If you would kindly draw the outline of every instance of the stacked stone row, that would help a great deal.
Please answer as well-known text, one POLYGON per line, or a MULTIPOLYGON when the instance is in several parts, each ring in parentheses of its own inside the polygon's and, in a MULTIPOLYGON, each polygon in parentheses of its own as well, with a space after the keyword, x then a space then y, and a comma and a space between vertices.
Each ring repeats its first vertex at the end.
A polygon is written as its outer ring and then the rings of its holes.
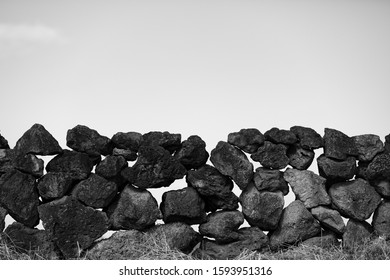
POLYGON ((335 129, 325 129, 324 138, 312 129, 298 126, 285 130, 274 128, 263 134, 257 129, 244 129, 228 135, 227 142, 221 140, 211 152, 210 160, 214 166, 206 164, 209 158, 205 143, 198 135, 181 142, 181 135, 167 132, 150 132, 143 135, 137 132, 117 133, 111 138, 103 136, 93 129, 79 125, 67 132, 67 146, 73 150, 62 149, 50 133, 42 125, 36 124, 18 140, 14 149, 10 149, 5 139, 0 136, 0 222, 8 212, 17 222, 6 228, 7 235, 21 241, 35 236, 39 246, 47 246, 66 258, 76 257, 108 230, 134 230, 163 233, 170 236, 170 245, 189 253, 197 243, 201 242, 196 254, 202 257, 229 258, 237 256, 243 249, 258 250, 268 247, 275 249, 300 242, 336 242, 340 237, 348 248, 357 240, 376 234, 390 236, 390 187, 390 135, 386 137, 385 146, 375 134, 350 137, 335 129), (164 192, 160 206, 147 188, 168 187, 176 180, 186 177, 186 188, 164 192), (320 176, 307 170, 315 156, 314 150, 323 147, 325 152, 317 160, 320 176), (284 209, 284 197, 289 191, 289 184, 297 199, 284 209), (43 174, 44 162, 36 155, 56 155, 46 166, 47 174, 43 174), (242 191, 239 198, 232 192, 234 182, 242 191), (261 164, 256 170, 248 159, 248 153, 252 160, 261 164), (45 230, 33 229, 41 219, 45 230), (200 224, 198 234, 190 227, 195 224, 200 224), (372 226, 366 222, 373 212, 374 216, 372 226), (155 226, 157 219, 162 219, 165 225, 155 226), (245 219, 251 227, 240 228, 245 219), (341 216, 349 219, 346 227, 341 216), (240 203, 243 211, 237 211, 240 203))

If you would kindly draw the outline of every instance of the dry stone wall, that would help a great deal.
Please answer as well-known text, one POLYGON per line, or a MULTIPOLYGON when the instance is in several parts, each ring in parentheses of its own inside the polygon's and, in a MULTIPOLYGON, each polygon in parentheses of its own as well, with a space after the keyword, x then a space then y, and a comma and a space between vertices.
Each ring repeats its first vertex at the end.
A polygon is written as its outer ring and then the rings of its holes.
POLYGON ((273 128, 263 133, 253 127, 230 133, 225 141, 221 141, 209 153, 203 140, 196 134, 183 141, 180 134, 153 131, 145 134, 134 132, 119 132, 109 138, 86 126, 79 125, 67 131, 66 144, 70 149, 63 149, 50 133, 41 124, 36 124, 23 134, 12 150, 4 137, 0 135, 0 231, 20 249, 46 249, 59 258, 75 258, 88 249, 105 258, 118 258, 117 252, 109 247, 123 246, 123 241, 128 235, 142 239, 142 234, 165 235, 170 247, 204 258, 232 259, 244 250, 275 250, 300 243, 328 246, 341 242, 346 248, 373 236, 390 237, 390 135, 386 136, 384 144, 378 136, 369 134, 350 137, 338 130, 325 128, 323 137, 311 128, 296 126, 286 129, 273 128), (149 189, 166 187, 159 206, 149 189), (186 186, 179 190, 170 190, 169 186, 176 180, 185 178, 186 186), (94 242, 109 230, 118 231, 109 240, 94 242), (297 199, 286 206, 284 197, 291 191, 297 199), (8 214, 16 221, 5 229, 4 218, 8 214), (53 155, 44 172, 44 161, 38 156, 53 155), (319 175, 306 169, 315 161, 318 166, 319 175), (315 160, 314 149, 323 149, 323 154, 315 160), (239 197, 233 191, 234 185, 238 186, 239 197), (41 220, 44 229, 35 228, 41 220), (246 219, 250 227, 241 227, 246 219), (200 225, 196 232, 191 225, 200 225), (373 216, 371 225, 366 221, 373 216))

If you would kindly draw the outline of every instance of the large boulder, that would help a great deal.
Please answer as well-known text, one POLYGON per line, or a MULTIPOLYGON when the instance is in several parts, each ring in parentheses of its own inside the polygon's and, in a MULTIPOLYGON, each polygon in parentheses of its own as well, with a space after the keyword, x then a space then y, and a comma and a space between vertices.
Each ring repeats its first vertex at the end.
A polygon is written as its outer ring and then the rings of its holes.
POLYGON ((345 160, 349 156, 358 156, 358 150, 356 147, 354 139, 339 131, 334 129, 325 128, 325 133, 323 138, 324 140, 324 153, 326 157, 332 158, 340 160, 345 160))
POLYGON ((9 144, 8 146, 8 142, 0 133, 0 149, 10 149, 9 144))
POLYGON ((136 152, 137 152, 140 146, 143 141, 143 137, 141 133, 135 132, 125 132, 127 133, 121 132, 119 132, 114 135, 111 139, 112 142, 115 147, 120 149, 129 150, 136 152))
POLYGON ((317 149, 323 147, 323 140, 321 135, 317 133, 314 129, 306 127, 298 126, 294 126, 290 128, 290 131, 294 133, 298 139, 300 146, 305 149, 317 149))
POLYGON ((276 230, 269 233, 270 246, 273 250, 281 248, 287 245, 291 245, 318 235, 321 231, 321 227, 314 217, 312 215, 306 208, 302 202, 298 200, 291 203, 284 209, 278 226, 276 230))
POLYGON ((343 247, 348 250, 352 250, 357 247, 361 247, 361 245, 364 245, 373 235, 373 228, 365 221, 358 221, 351 219, 349 219, 346 226, 344 234, 342 239, 343 247))
POLYGON ((182 142, 181 146, 175 153, 174 157, 184 166, 188 169, 196 169, 206 164, 207 160, 208 160, 209 154, 206 150, 206 144, 197 134, 192 136, 188 137, 188 139, 182 142))
POLYGON ((38 225, 39 219, 38 211, 39 197, 35 184, 35 179, 32 175, 26 174, 16 170, 13 170, 0 177, 0 206, 4 207, 15 220, 29 227, 33 227, 38 225))
POLYGON ((62 172, 49 172, 39 179, 37 187, 39 193, 41 197, 45 200, 52 200, 60 198, 66 195, 71 189, 74 185, 76 181, 71 174, 62 172))
POLYGON ((328 191, 332 201, 332 204, 343 216, 360 221, 364 221, 370 217, 379 204, 381 200, 380 196, 375 190, 368 182, 360 178, 352 181, 337 183, 332 185, 328 191))
POLYGON ((195 189, 191 187, 187 187, 179 190, 174 190, 166 192, 162 195, 162 201, 160 207, 160 209, 163 215, 163 219, 165 223, 180 222, 186 223, 190 225, 195 224, 199 224, 205 222, 206 220, 205 202, 203 200, 195 189))
POLYGON ((108 229, 108 219, 105 213, 83 205, 75 199, 68 196, 62 198, 39 206, 38 210, 45 229, 48 233, 50 238, 56 245, 63 254, 65 258, 75 258, 80 256, 81 252, 91 246, 95 240, 102 236, 108 229))
POLYGON ((243 151, 251 154, 257 151, 258 148, 264 143, 265 139, 264 135, 257 129, 253 128, 250 128, 246 129, 241 129, 240 131, 231 133, 228 136, 228 143, 237 147, 243 151))
POLYGON ((124 229, 130 229, 143 230, 153 226, 160 215, 160 212, 158 208, 158 204, 156 200, 149 191, 136 188, 128 184, 123 190, 118 198, 108 207, 107 212, 110 223, 110 228, 115 230, 124 229))
POLYGON ((211 155, 210 159, 214 166, 224 175, 231 177, 240 189, 245 189, 253 177, 253 166, 246 156, 242 151, 228 143, 223 141, 219 141, 216 147, 211 151, 211 155))
POLYGON ((379 136, 371 134, 364 134, 366 135, 361 135, 352 137, 358 152, 358 159, 361 161, 370 161, 379 153, 383 152, 384 150, 384 146, 382 141, 381 141, 379 136))
POLYGON ((37 178, 43 176, 44 162, 42 159, 40 159, 33 154, 20 154, 16 156, 14 160, 14 164, 15 168, 21 171, 32 175, 37 178))
POLYGON ((289 192, 289 188, 287 183, 284 179, 283 172, 282 172, 278 170, 267 169, 267 168, 260 167, 255 170, 253 181, 253 182, 258 191, 267 191, 276 192, 280 191, 284 194, 282 195, 287 195, 289 192))
POLYGON ((108 156, 97 165, 95 170, 96 174, 97 174, 107 179, 114 178, 118 176, 122 170, 128 166, 128 164, 125 158, 121 156, 108 156))
POLYGON ((382 236, 386 238, 386 239, 390 239, 390 201, 382 201, 381 203, 375 211, 373 216, 372 225, 376 233, 380 236, 382 236))
POLYGON ((62 149, 59 144, 57 140, 45 129, 45 127, 39 124, 35 124, 28 130, 27 130, 17 142, 15 148, 18 154, 25 154, 29 153, 37 155, 54 155, 62 153, 62 149))
POLYGON ((139 156, 136 163, 131 167, 124 168, 121 173, 121 174, 127 181, 136 186, 143 189, 148 188, 156 188, 169 186, 177 179, 182 179, 187 172, 185 167, 177 160, 171 156, 170 152, 159 146, 141 146, 139 150, 139 156))
POLYGON ((256 152, 251 155, 252 160, 260 163, 263 167, 273 169, 282 169, 286 167, 289 163, 289 159, 287 155, 287 146, 282 144, 275 144, 269 141, 265 141, 263 145, 256 152))
POLYGON ((211 214, 207 216, 207 221, 199 226, 199 232, 204 236, 210 237, 215 239, 217 243, 227 243, 235 241, 239 239, 238 229, 244 222, 244 218, 243 214, 239 211, 219 211, 211 214))
POLYGON ((315 154, 312 150, 303 148, 299 145, 295 144, 296 145, 291 145, 287 151, 287 155, 289 159, 289 165, 295 168, 300 170, 304 170, 308 169, 313 161, 315 154))
POLYGON ((290 185, 293 191, 297 198, 303 202, 306 208, 312 208, 316 207, 320 205, 328 205, 332 202, 326 191, 326 185, 325 187, 326 180, 322 177, 309 170, 302 170, 292 169, 288 168, 284 173, 284 178, 290 185))
POLYGON ((344 160, 337 160, 324 156, 326 155, 320 155, 317 159, 319 174, 323 177, 327 179, 331 182, 345 181, 353 178, 356 172, 356 159, 353 157, 349 157, 344 160))
POLYGON ((336 210, 321 206, 317 206, 319 207, 313 208, 311 209, 311 213, 320 223, 323 227, 330 230, 338 235, 342 235, 344 233, 345 229, 345 225, 343 220, 339 212, 336 210))
POLYGON ((264 133, 265 139, 272 142, 276 144, 281 144, 290 145, 295 143, 299 140, 298 139, 294 133, 289 130, 277 129, 279 128, 274 127, 264 133))
POLYGON ((242 211, 246 219, 251 226, 256 226, 265 231, 272 230, 276 229, 282 213, 284 205, 284 195, 280 192, 273 192, 263 191, 259 192, 253 185, 251 185, 241 193, 240 198, 240 202, 242 206, 242 211))
POLYGON ((172 154, 181 147, 181 135, 179 134, 172 134, 166 131, 164 132, 155 131, 151 131, 143 135, 143 140, 141 144, 141 146, 160 146, 167 150, 171 154, 172 154))
POLYGON ((5 226, 5 218, 8 213, 6 209, 0 206, 0 233, 4 230, 5 226))
POLYGON ((106 155, 110 155, 113 149, 113 145, 111 141, 108 137, 100 135, 97 131, 89 128, 89 127, 82 125, 78 125, 73 128, 68 130, 66 138, 66 145, 74 150, 79 152, 83 152, 93 156, 106 155))

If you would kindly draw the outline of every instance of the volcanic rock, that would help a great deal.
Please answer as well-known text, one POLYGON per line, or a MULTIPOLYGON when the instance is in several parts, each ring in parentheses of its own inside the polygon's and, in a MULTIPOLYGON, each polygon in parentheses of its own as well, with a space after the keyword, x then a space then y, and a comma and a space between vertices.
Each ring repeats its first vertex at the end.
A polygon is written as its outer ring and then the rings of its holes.
POLYGON ((181 222, 189 224, 189 225, 202 223, 206 221, 205 203, 198 193, 193 187, 187 187, 179 190, 174 190, 166 192, 162 195, 162 201, 160 207, 160 209, 163 215, 163 219, 165 223, 177 222, 181 222))
POLYGON ((359 153, 356 147, 354 139, 335 129, 325 128, 325 133, 323 138, 324 140, 324 153, 326 157, 329 157, 334 159, 343 160, 347 159, 348 156, 353 156, 357 157, 359 153))
POLYGON ((367 169, 370 163, 371 162, 368 162, 358 161, 358 164, 356 170, 356 175, 355 173, 356 178, 361 178, 367 180, 368 180, 366 172, 367 172, 367 169))
POLYGON ((96 174, 97 174, 107 179, 113 178, 119 175, 120 175, 120 173, 124 168, 128 166, 128 164, 124 157, 120 156, 108 156, 97 165, 95 170, 96 174))
POLYGON ((371 183, 374 187, 377 192, 378 193, 384 198, 386 199, 390 199, 390 180, 376 180, 376 181, 371 183))
POLYGON ((138 157, 137 152, 130 150, 124 149, 114 148, 112 154, 114 156, 120 156, 124 157, 126 161, 135 161, 137 158, 138 157))
POLYGON ((238 132, 234 132, 229 134, 228 137, 228 143, 237 147, 243 151, 251 154, 257 151, 260 146, 264 144, 265 138, 263 134, 257 129, 253 128, 249 128, 247 129, 242 129, 238 132))
POLYGON ((356 159, 353 157, 349 157, 344 160, 337 160, 324 156, 326 155, 320 155, 317 159, 319 174, 323 177, 327 179, 331 182, 346 181, 353 178, 356 172, 356 159))
POLYGON ((390 153, 390 134, 386 136, 385 137, 385 143, 384 148, 387 153, 390 153))
POLYGON ((8 213, 6 209, 0 206, 0 233, 4 230, 5 226, 5 218, 8 213))
POLYGON ((363 221, 369 218, 379 204, 381 200, 381 198, 374 188, 368 182, 360 178, 352 181, 337 183, 332 185, 329 190, 329 195, 332 201, 332 204, 343 216, 360 221, 363 221))
POLYGON ((66 195, 73 186, 76 181, 71 174, 62 172, 47 172, 38 182, 37 187, 40 195, 43 199, 47 200, 51 200, 60 198, 66 195))
POLYGON ((172 154, 181 147, 181 135, 179 134, 172 134, 166 131, 164 132, 153 131, 143 135, 143 142, 140 144, 143 146, 160 146, 169 151, 170 154, 172 154))
POLYGON ((314 246, 325 249, 340 245, 337 237, 336 234, 331 231, 327 232, 321 233, 321 236, 318 236, 310 238, 302 242, 301 245, 313 247, 314 246))
POLYGON ((8 142, 0 133, 0 149, 10 149, 9 144, 8 146, 8 142))
POLYGON ((193 135, 186 140, 182 142, 181 146, 176 152, 174 156, 186 169, 196 169, 206 164, 207 160, 208 160, 209 154, 206 150, 206 144, 199 136, 193 135))
POLYGON ((117 132, 111 139, 111 140, 116 148, 134 151, 135 152, 137 152, 140 146, 143 141, 143 137, 141 133, 135 132, 129 132, 125 133, 121 132, 117 132))
POLYGON ((390 182, 390 154, 388 153, 384 153, 376 156, 373 160, 368 166, 368 167, 366 171, 366 175, 369 181, 384 180, 389 180, 390 182))
POLYGON ((43 176, 44 162, 43 160, 36 157, 35 155, 31 154, 20 154, 16 156, 14 160, 14 164, 15 168, 21 171, 32 175, 37 178, 43 176))
POLYGON ((380 236, 385 237, 388 241, 390 238, 390 201, 382 201, 381 203, 375 211, 373 216, 372 225, 376 233, 380 236))
POLYGON ((358 159, 361 161, 370 161, 379 153, 383 152, 384 150, 384 146, 382 141, 381 141, 379 136, 371 134, 364 134, 366 135, 361 135, 352 137, 358 152, 358 159))
POLYGON ((14 164, 15 154, 14 150, 10 149, 0 149, 0 176, 3 174, 13 170, 14 168, 14 164))
POLYGON ((32 227, 36 226, 39 221, 38 209, 37 209, 39 202, 39 196, 35 184, 35 179, 32 175, 26 174, 16 170, 13 170, 0 177, 0 205, 6 209, 13 219, 27 226, 32 227))
POLYGON ((366 242, 372 237, 373 231, 372 227, 365 221, 358 221, 351 219, 347 222, 347 223, 345 231, 343 235, 343 247, 346 249, 352 249, 357 246, 360 246, 366 242))
POLYGON ((283 174, 284 173, 278 170, 273 170, 261 167, 260 167, 255 170, 253 182, 258 191, 267 191, 276 192, 280 191, 284 194, 282 195, 287 195, 289 192, 289 188, 287 183, 284 179, 283 174))
POLYGON ((324 228, 326 228, 339 235, 343 234, 345 230, 345 225, 343 220, 339 212, 335 210, 326 207, 320 206, 311 209, 311 213, 320 223, 324 228))
POLYGON ((265 132, 264 136, 266 140, 272 142, 276 144, 281 144, 290 145, 295 143, 299 140, 298 139, 294 133, 288 130, 282 130, 275 127, 265 132))
POLYGON ((310 150, 313 149, 317 149, 323 147, 323 141, 322 136, 312 129, 307 127, 298 126, 294 126, 290 128, 290 131, 294 133, 298 139, 299 143, 302 148, 310 150))
POLYGON ((286 167, 289 163, 289 159, 287 156, 287 146, 280 144, 275 144, 269 141, 265 141, 264 145, 259 148, 257 152, 253 153, 251 156, 252 160, 259 162, 263 167, 273 169, 282 169, 286 167))
POLYGON ((329 205, 331 202, 330 198, 327 194, 325 184, 327 180, 311 171, 307 170, 303 170, 291 169, 290 168, 285 171, 284 175, 284 179, 291 185, 292 190, 299 200, 303 202, 306 208, 312 208, 316 207, 320 205, 329 205))
POLYGON ((287 151, 287 155, 289 159, 289 164, 294 168, 301 170, 305 170, 310 167, 310 166, 313 161, 315 154, 312 150, 302 148, 301 146, 295 144, 290 147, 287 151))

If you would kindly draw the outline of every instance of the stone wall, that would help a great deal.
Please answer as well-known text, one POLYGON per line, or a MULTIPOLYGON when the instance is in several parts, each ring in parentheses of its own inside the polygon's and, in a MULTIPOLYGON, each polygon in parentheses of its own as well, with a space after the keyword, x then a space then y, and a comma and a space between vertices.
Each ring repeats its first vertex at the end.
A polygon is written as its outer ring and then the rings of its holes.
POLYGON ((220 141, 210 154, 206 151, 206 143, 198 136, 191 136, 183 142, 180 134, 165 132, 150 132, 142 135, 136 132, 119 132, 109 138, 85 126, 79 125, 67 131, 66 145, 71 149, 62 149, 55 138, 41 124, 34 124, 17 142, 12 150, 4 137, 0 136, 0 231, 4 231, 4 218, 8 213, 16 222, 5 228, 4 235, 20 248, 52 250, 62 258, 74 258, 95 245, 95 241, 109 230, 120 231, 111 238, 121 238, 128 232, 135 236, 134 231, 160 235, 165 234, 170 246, 189 254, 197 246, 194 254, 202 258, 233 258, 245 250, 276 250, 302 242, 322 246, 336 244, 341 240, 344 247, 349 248, 367 238, 380 235, 386 238, 390 236, 390 135, 382 142, 378 136, 369 134, 350 137, 337 130, 326 128, 323 137, 311 128, 295 126, 287 130, 273 128, 263 133, 253 128, 230 133, 225 141, 220 141), (323 149, 323 154, 316 159, 319 175, 307 170, 314 160, 314 149, 323 149), (149 189, 166 187, 159 206, 149 189), (169 190, 169 186, 176 180, 184 178, 188 186, 179 190, 169 190), (286 206, 284 198, 291 190, 297 199, 286 206), (53 155, 44 172, 44 162, 38 156, 53 155), (240 192, 239 197, 232 191, 235 185, 240 192), (41 220, 45 230, 35 228, 41 220), (240 227, 246 219, 250 227, 240 227), (198 233, 191 225, 199 225, 198 233), (366 222, 373 214, 372 223, 366 222), (343 217, 349 220, 345 225, 343 217))

